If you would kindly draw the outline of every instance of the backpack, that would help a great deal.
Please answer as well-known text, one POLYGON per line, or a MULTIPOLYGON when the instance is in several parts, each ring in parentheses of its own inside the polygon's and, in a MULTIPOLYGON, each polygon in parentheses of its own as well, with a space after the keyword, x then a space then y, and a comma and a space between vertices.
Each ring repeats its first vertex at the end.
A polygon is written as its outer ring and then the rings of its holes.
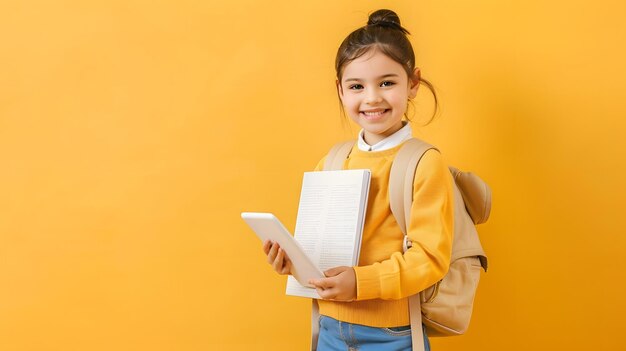
MULTIPOLYGON (((487 259, 480 243, 475 225, 486 222, 489 216, 491 207, 491 191, 487 184, 474 174, 460 171, 453 167, 449 167, 453 178, 454 206, 454 229, 450 268, 444 278, 424 291, 409 297, 409 304, 413 350, 424 350, 422 323, 425 324, 427 336, 451 336, 464 334, 469 326, 474 299, 480 276, 480 268, 487 270, 487 259)), ((436 148, 418 139, 413 138, 406 141, 394 159, 390 173, 389 193, 391 210, 404 235, 404 252, 411 247, 406 230, 410 216, 415 172, 420 159, 426 151, 436 148)), ((340 170, 356 142, 350 141, 337 144, 330 151, 325 161, 324 170, 340 170)), ((312 308, 312 350, 316 350, 317 342, 319 313, 317 301, 313 299, 312 308)))

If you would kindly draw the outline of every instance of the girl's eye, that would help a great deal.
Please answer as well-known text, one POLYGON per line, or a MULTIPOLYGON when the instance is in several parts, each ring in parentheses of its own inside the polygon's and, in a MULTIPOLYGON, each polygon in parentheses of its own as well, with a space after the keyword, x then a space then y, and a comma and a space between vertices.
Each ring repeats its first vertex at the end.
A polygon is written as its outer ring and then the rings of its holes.
POLYGON ((395 85, 395 82, 389 81, 385 81, 381 83, 381 86, 386 87, 387 87, 395 85))
POLYGON ((360 84, 354 84, 350 86, 349 85, 349 89, 354 90, 358 90, 363 88, 364 87, 360 84))

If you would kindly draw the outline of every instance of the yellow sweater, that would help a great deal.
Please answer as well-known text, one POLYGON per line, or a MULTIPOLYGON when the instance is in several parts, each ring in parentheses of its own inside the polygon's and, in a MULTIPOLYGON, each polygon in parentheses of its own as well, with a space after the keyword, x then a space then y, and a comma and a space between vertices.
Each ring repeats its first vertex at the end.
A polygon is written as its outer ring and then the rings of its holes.
MULTIPOLYGON (((406 253, 402 254, 403 235, 390 209, 388 192, 390 171, 393 160, 403 143, 391 149, 374 152, 361 151, 355 146, 344 164, 344 169, 371 169, 371 182, 366 217, 363 233, 359 264, 355 267, 357 286, 357 300, 353 302, 338 302, 319 300, 320 314, 342 321, 376 327, 396 327, 410 324, 408 302, 407 297, 425 289, 440 280, 447 272, 450 260, 453 231, 453 202, 452 177, 439 152, 432 150, 427 151, 417 167, 414 184, 414 193, 410 224, 408 235, 414 245, 406 253)), ((323 169, 324 159, 322 159, 315 170, 323 169)))

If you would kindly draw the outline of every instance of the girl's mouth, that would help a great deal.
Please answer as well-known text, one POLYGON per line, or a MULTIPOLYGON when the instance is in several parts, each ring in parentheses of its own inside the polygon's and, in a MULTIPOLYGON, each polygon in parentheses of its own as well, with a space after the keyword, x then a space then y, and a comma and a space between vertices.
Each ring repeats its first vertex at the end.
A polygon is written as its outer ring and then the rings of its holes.
POLYGON ((386 109, 383 109, 385 110, 369 111, 362 111, 360 112, 361 116, 368 120, 375 120, 379 119, 388 111, 390 110, 386 109))

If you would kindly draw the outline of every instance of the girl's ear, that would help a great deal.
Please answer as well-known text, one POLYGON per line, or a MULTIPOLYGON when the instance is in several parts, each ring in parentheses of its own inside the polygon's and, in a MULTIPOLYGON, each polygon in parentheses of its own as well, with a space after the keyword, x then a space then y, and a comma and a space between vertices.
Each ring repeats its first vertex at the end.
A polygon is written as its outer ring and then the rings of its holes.
POLYGON ((342 99, 343 101, 343 90, 340 82, 338 81, 340 80, 336 80, 336 86, 338 95, 341 101, 342 99))
POLYGON ((413 99, 414 97, 415 99, 421 80, 421 73, 419 69, 420 68, 415 68, 413 76, 409 78, 409 98, 413 99))

